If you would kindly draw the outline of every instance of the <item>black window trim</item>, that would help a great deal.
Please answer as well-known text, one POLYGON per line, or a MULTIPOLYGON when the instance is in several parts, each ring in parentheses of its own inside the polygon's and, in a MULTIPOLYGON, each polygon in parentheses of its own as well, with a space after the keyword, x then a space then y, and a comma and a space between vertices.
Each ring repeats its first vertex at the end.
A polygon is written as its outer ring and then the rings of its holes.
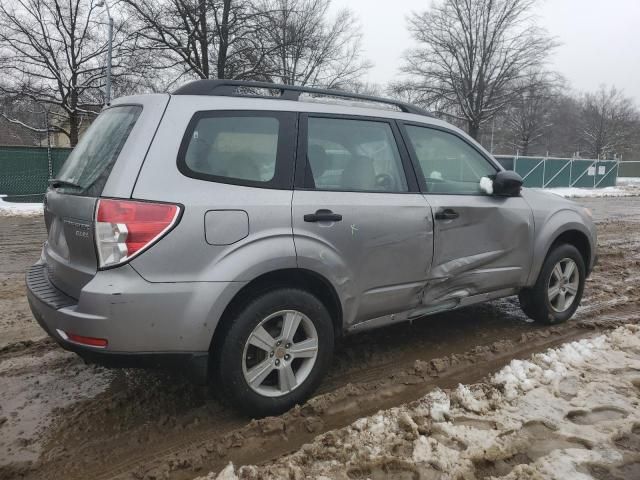
POLYGON ((293 185, 294 168, 295 164, 297 119, 296 112, 263 110, 199 110, 194 113, 189 122, 180 145, 177 158, 178 170, 187 177, 211 182, 259 188, 268 189, 290 190, 293 185), (266 182, 231 178, 222 176, 203 173, 191 169, 186 163, 186 153, 197 123, 204 118, 223 118, 226 117, 261 117, 274 118, 279 121, 278 140, 275 169, 273 178, 266 182))
POLYGON ((431 129, 436 130, 453 135, 459 139, 474 150, 498 172, 505 170, 496 160, 488 156, 480 149, 457 131, 438 125, 410 121, 398 120, 399 128, 405 146, 409 153, 413 167, 415 170, 421 192, 426 195, 448 195, 471 196, 487 196, 486 194, 480 193, 431 192, 427 189, 426 180, 413 145, 407 131, 406 126, 411 126, 431 129))
POLYGON ((383 194, 411 194, 420 193, 418 180, 407 149, 399 128, 395 119, 382 117, 331 113, 301 112, 299 116, 298 141, 296 160, 294 188, 298 190, 308 191, 331 192, 370 193, 383 194), (401 172, 405 175, 405 179, 407 183, 407 191, 391 192, 376 190, 319 189, 308 185, 306 181, 308 136, 308 118, 325 118, 349 120, 372 121, 386 123, 390 126, 399 154, 402 168, 401 172))

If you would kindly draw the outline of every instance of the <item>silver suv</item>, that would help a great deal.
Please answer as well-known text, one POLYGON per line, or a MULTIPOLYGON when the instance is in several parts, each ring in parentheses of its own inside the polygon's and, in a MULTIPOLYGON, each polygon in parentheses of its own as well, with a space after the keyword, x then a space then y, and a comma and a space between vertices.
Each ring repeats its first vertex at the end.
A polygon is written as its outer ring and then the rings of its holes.
POLYGON ((28 298, 35 318, 60 345, 90 361, 122 366, 186 365, 196 380, 214 380, 235 405, 253 415, 275 414, 305 400, 318 385, 330 363, 335 340, 340 336, 494 299, 518 294, 524 312, 539 323, 564 322, 574 314, 596 257, 596 232, 588 210, 554 195, 522 187, 522 178, 504 169, 481 146, 458 129, 413 106, 391 100, 329 91, 260 83, 204 80, 187 84, 173 93, 123 97, 104 110, 85 134, 46 193, 44 216, 49 235, 40 260, 27 272, 28 298))

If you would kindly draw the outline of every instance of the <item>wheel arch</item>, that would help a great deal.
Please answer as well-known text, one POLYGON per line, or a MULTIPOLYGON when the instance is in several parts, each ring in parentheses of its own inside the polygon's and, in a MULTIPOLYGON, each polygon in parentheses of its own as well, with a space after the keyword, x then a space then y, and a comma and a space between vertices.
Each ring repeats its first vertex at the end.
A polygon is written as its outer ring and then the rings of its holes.
POLYGON ((532 286, 536 281, 545 260, 553 248, 560 243, 567 243, 576 247, 583 257, 588 275, 593 264, 595 250, 592 244, 595 240, 595 233, 591 232, 580 216, 574 210, 563 209, 556 212, 542 222, 541 230, 535 233, 534 253, 532 265, 526 286, 532 286))
POLYGON ((342 304, 335 288, 326 278, 319 274, 310 270, 298 268, 287 268, 268 272, 258 276, 242 287, 228 303, 221 316, 210 343, 211 358, 215 358, 215 352, 220 350, 218 346, 224 339, 226 332, 235 313, 239 311, 243 304, 252 297, 274 289, 286 287, 299 288, 314 294, 327 308, 331 317, 336 339, 343 334, 343 315, 342 304))
POLYGON ((591 260, 591 247, 590 240, 584 232, 576 229, 570 229, 558 234, 551 244, 545 256, 545 259, 554 247, 560 244, 568 244, 574 246, 580 253, 584 261, 585 269, 587 269, 587 274, 591 260))

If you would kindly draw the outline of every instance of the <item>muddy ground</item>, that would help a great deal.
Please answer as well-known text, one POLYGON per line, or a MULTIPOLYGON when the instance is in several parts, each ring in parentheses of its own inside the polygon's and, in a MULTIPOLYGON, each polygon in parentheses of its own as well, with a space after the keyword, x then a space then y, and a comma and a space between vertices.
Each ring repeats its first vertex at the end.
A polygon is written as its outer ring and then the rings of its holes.
POLYGON ((345 426, 364 415, 417 399, 435 387, 445 388, 476 381, 515 359, 602 330, 640 321, 640 197, 593 199, 581 201, 593 209, 598 226, 600 263, 587 284, 583 305, 571 323, 549 328, 530 323, 519 310, 516 299, 510 298, 346 338, 338 347, 332 369, 316 396, 306 404, 279 417, 255 421, 239 416, 219 401, 215 385, 210 388, 192 386, 176 373, 129 370, 112 371, 85 364, 47 339, 31 317, 24 296, 23 277, 25 269, 37 259, 45 234, 41 218, 0 217, 0 478, 100 478, 189 478, 222 468, 229 462, 259 464, 297 449, 324 431, 345 426))
POLYGON ((349 480, 359 479, 472 480, 489 477, 493 480, 636 480, 640 477, 640 332, 640 325, 625 325, 530 356, 527 360, 515 360, 495 374, 474 385, 460 385, 448 391, 436 388, 419 400, 363 417, 346 427, 321 434, 295 452, 259 466, 246 465, 236 468, 231 463, 219 473, 213 472, 197 480, 243 480, 318 479, 349 480))

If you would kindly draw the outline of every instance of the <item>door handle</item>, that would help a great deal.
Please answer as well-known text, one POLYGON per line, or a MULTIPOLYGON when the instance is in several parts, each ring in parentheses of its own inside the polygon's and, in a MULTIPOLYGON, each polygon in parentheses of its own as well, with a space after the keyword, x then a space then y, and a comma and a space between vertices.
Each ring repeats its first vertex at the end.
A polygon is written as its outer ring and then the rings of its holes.
POLYGON ((322 221, 329 222, 336 222, 342 220, 342 215, 334 213, 330 210, 326 209, 318 209, 315 213, 311 214, 304 214, 304 222, 318 222, 322 221))
POLYGON ((440 210, 436 212, 435 217, 436 220, 451 220, 455 219, 459 217, 459 213, 452 209, 448 208, 446 209, 440 210))

